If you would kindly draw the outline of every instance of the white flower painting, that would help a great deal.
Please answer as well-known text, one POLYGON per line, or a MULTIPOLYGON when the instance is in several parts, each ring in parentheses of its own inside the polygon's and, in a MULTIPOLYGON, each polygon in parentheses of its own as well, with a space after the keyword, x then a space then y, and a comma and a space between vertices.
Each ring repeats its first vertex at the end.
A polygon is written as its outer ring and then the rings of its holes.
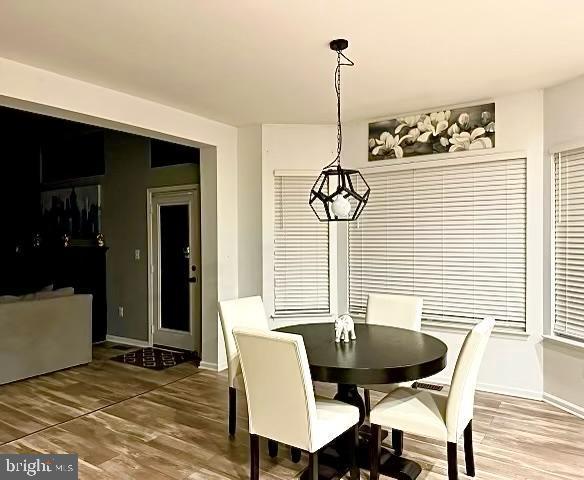
POLYGON ((495 147, 495 103, 474 106, 401 117, 369 124, 369 161, 392 159, 421 155, 487 149, 495 147))

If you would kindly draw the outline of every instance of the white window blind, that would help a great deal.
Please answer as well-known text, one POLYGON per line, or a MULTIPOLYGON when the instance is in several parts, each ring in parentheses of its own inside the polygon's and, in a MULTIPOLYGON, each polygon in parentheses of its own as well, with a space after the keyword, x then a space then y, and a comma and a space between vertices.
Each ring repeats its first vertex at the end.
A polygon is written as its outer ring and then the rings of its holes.
POLYGON ((314 178, 307 176, 286 176, 275 176, 275 190, 274 201, 275 205, 274 232, 274 306, 276 315, 313 314, 330 313, 329 258, 329 231, 328 222, 319 222, 308 203, 310 190, 314 182, 314 178))
POLYGON ((424 325, 472 325, 486 316, 496 316, 498 330, 525 331, 526 271, 526 159, 476 160, 467 162, 396 170, 364 174, 371 188, 370 200, 359 220, 349 224, 349 308, 353 314, 365 314, 367 293, 392 293, 421 296, 424 300, 423 321, 424 325))
POLYGON ((555 237, 555 310, 554 333, 575 339, 584 340, 584 149, 577 149, 556 154, 554 159, 555 169, 555 237))

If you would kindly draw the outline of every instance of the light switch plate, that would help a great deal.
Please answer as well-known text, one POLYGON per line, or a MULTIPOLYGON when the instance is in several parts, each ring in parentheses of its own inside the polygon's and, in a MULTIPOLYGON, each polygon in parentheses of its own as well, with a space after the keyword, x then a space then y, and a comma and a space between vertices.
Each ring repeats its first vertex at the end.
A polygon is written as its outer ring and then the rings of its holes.
POLYGON ((140 260, 140 253, 141 255, 140 249, 135 249, 134 255, 135 259, 136 260, 140 260))

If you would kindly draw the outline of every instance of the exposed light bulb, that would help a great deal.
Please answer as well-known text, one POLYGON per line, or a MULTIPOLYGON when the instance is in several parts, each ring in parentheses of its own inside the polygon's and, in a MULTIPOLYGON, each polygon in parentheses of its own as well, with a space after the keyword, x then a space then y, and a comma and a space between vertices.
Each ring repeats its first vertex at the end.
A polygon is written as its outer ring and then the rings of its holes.
POLYGON ((351 207, 349 200, 345 198, 342 194, 341 194, 336 196, 336 197, 332 204, 331 208, 334 215, 338 218, 344 219, 348 218, 350 213, 351 207))

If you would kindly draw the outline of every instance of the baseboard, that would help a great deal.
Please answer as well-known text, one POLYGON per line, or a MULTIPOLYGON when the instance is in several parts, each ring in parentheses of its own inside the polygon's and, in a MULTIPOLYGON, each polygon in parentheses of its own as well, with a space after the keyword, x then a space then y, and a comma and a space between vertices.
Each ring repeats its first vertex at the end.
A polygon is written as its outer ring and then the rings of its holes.
MULTIPOLYGON (((501 385, 482 383, 478 383, 476 389, 479 391, 522 398, 526 399, 542 401, 543 399, 542 392, 519 388, 501 385)), ((439 378, 433 377, 427 380, 431 383, 436 383, 445 385, 449 385, 451 379, 447 378, 439 378)))
POLYGON ((543 393, 543 399, 545 402, 558 408, 581 418, 584 418, 584 407, 577 405, 560 398, 548 393, 543 393))
POLYGON ((148 347, 150 346, 149 342, 141 340, 130 338, 111 335, 106 335, 106 341, 121 344, 134 346, 139 347, 148 347))
POLYGON ((216 372, 218 371, 218 367, 217 363, 208 362, 204 361, 201 361, 199 367, 199 368, 207 370, 211 370, 216 372))
POLYGON ((525 389, 514 387, 500 385, 488 384, 477 384, 477 390, 485 392, 498 394, 533 400, 542 401, 543 399, 542 392, 525 389))

